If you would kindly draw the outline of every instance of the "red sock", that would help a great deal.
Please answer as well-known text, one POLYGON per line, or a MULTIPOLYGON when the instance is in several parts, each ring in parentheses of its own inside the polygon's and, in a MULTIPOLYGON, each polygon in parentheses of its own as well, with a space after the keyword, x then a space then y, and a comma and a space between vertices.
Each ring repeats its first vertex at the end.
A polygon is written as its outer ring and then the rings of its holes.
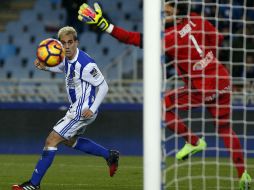
POLYGON ((245 169, 244 164, 243 154, 241 146, 239 139, 233 130, 228 126, 221 126, 218 131, 221 138, 223 138, 224 143, 225 147, 229 149, 231 156, 233 159, 233 161, 238 173, 238 177, 240 178, 244 172, 245 169))
POLYGON ((194 145, 196 145, 199 139, 199 137, 195 135, 190 131, 188 129, 184 123, 174 112, 170 111, 166 112, 166 118, 165 118, 167 125, 168 128, 174 132, 178 134, 182 135, 185 140, 186 141, 191 144, 194 145))

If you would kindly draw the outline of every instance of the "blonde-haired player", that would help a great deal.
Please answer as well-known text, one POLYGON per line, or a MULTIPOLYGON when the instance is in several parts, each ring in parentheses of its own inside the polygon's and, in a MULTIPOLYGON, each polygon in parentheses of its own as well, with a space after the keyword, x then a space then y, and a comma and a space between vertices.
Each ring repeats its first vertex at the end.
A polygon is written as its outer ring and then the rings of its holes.
POLYGON ((98 112, 98 108, 108 91, 108 86, 101 72, 92 58, 84 52, 78 49, 77 31, 73 27, 67 26, 60 29, 58 33, 58 37, 62 44, 65 50, 65 57, 64 61, 55 67, 47 67, 36 59, 34 63, 38 69, 52 72, 65 73, 66 91, 67 89, 68 98, 71 104, 65 116, 54 126, 52 131, 48 136, 46 140, 42 155, 35 168, 30 180, 20 185, 13 185, 11 190, 31 190, 40 189, 40 184, 43 177, 53 161, 57 150, 57 146, 62 143, 75 149, 90 154, 103 157, 108 163, 110 176, 114 175, 118 166, 119 152, 115 150, 109 150, 87 138, 80 137, 80 135, 84 133, 86 126, 92 123, 96 118, 98 112), (96 89, 98 90, 96 94, 96 89))

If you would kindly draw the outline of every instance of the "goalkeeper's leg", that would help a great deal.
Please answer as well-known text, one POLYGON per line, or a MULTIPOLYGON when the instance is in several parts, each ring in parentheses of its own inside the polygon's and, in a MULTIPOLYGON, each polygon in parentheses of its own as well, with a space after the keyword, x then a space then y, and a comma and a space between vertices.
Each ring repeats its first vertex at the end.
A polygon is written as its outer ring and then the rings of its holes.
POLYGON ((199 137, 192 133, 178 115, 175 114, 172 110, 176 107, 183 110, 187 110, 189 109, 189 105, 187 104, 191 104, 191 100, 189 100, 189 95, 188 88, 187 90, 185 86, 184 88, 180 88, 172 90, 166 93, 164 100, 165 106, 166 107, 165 120, 166 126, 175 133, 176 133, 184 138, 186 142, 190 143, 190 144, 195 146, 197 143, 199 139, 199 137))
POLYGON ((226 148, 228 148, 231 154, 233 161, 238 173, 238 177, 240 178, 239 184, 240 190, 249 190, 250 188, 251 178, 249 174, 248 174, 246 170, 245 172, 244 161, 243 153, 239 139, 233 130, 228 126, 219 126, 218 132, 220 136, 223 140, 226 148))
POLYGON ((219 126, 218 132, 221 138, 223 139, 225 147, 230 151, 232 158, 238 173, 238 177, 240 178, 244 172, 245 170, 244 163, 243 154, 241 146, 239 139, 231 127, 227 126, 219 126))
POLYGON ((167 127, 168 128, 179 135, 185 139, 186 143, 184 147, 176 154, 176 158, 180 160, 186 159, 187 158, 191 155, 203 150, 206 148, 206 143, 203 139, 199 139, 199 137, 191 132, 191 131, 185 124, 178 115, 177 115, 171 110, 177 105, 178 108, 182 110, 188 110, 190 106, 195 107, 201 106, 200 105, 200 98, 202 98, 192 94, 191 95, 191 99, 188 89, 184 88, 181 88, 174 90, 167 93, 165 99, 165 105, 167 109, 167 110, 165 114, 165 120, 167 127))
POLYGON ((174 112, 170 111, 167 111, 166 114, 165 120, 167 124, 167 128, 176 133, 184 138, 186 142, 194 146, 196 146, 198 141, 199 141, 199 137, 192 133, 181 119, 181 118, 177 116, 174 112))
POLYGON ((240 178, 239 185, 241 190, 244 190, 249 189, 251 178, 245 169, 243 152, 239 138, 237 136, 231 127, 230 122, 230 111, 231 113, 230 104, 230 94, 224 94, 220 96, 218 104, 220 106, 215 106, 208 109, 213 117, 214 117, 216 122, 216 126, 218 126, 218 130, 219 136, 223 139, 225 147, 230 151, 230 154, 233 160, 233 162, 237 170, 238 176, 240 178))
POLYGON ((245 170, 244 165, 244 161, 242 148, 239 140, 235 133, 232 129, 230 125, 230 111, 231 113, 230 106, 230 95, 231 94, 228 93, 221 95, 218 100, 218 104, 208 108, 209 111, 214 118, 215 120, 215 124, 218 128, 218 132, 220 137, 223 139, 225 147, 228 148, 232 156, 233 160, 233 161, 238 172, 238 175, 240 178, 245 170))

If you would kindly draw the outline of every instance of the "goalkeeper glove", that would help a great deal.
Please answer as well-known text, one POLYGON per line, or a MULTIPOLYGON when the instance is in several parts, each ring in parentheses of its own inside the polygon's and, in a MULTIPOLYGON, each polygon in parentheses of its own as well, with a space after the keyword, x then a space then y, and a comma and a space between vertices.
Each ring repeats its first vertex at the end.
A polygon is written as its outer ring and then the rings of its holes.
POLYGON ((88 24, 95 25, 99 28, 101 29, 99 30, 105 31, 109 26, 110 25, 108 21, 102 16, 102 12, 101 8, 98 3, 94 3, 94 9, 90 8, 88 4, 84 3, 80 6, 80 8, 78 12, 78 18, 79 20, 84 22, 88 24))

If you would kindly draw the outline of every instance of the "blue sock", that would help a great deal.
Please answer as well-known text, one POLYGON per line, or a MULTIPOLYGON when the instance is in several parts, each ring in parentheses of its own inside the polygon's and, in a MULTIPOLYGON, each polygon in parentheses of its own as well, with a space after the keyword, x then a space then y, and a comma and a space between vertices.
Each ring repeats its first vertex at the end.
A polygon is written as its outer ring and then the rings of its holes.
POLYGON ((30 180, 33 185, 39 185, 48 168, 49 168, 52 163, 54 159, 57 148, 53 147, 48 147, 47 150, 43 150, 41 158, 37 163, 37 164, 30 180))
POLYGON ((79 150, 86 153, 98 156, 101 156, 105 158, 106 160, 109 156, 109 150, 105 148, 100 145, 89 139, 83 138, 78 138, 74 147, 73 148, 77 150, 79 150))

